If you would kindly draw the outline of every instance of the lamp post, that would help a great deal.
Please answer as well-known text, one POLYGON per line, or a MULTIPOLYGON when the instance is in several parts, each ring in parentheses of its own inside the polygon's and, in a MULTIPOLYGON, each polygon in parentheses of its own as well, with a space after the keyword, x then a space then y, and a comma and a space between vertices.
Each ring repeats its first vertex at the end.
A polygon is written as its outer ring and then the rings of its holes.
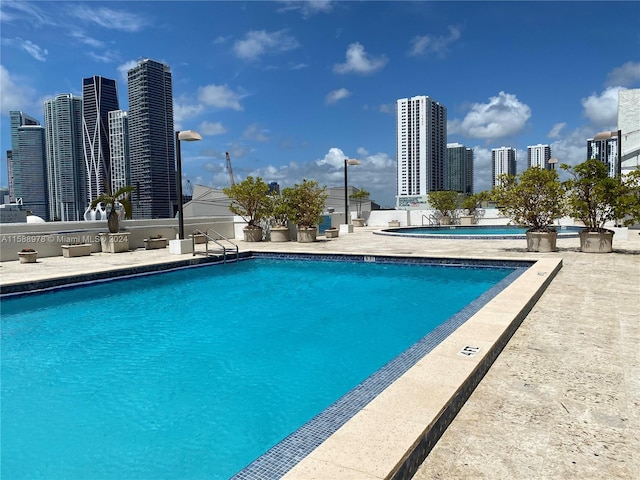
POLYGON ((183 201, 182 186, 182 177, 181 150, 181 141, 195 141, 202 140, 201 136, 198 132, 191 130, 187 130, 183 131, 176 131, 176 153, 177 175, 178 214, 179 220, 179 241, 184 239, 183 201))
POLYGON ((359 165, 362 163, 356 159, 348 159, 344 158, 344 185, 345 207, 345 223, 347 226, 347 231, 350 223, 349 206, 348 199, 348 165, 359 165))

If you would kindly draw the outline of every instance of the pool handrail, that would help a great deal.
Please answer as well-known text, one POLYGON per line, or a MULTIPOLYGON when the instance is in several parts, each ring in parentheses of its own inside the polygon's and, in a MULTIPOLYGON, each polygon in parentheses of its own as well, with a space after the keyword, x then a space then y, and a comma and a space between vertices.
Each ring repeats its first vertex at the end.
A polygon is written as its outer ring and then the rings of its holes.
POLYGON ((192 239, 192 246, 193 256, 197 255, 196 254, 195 243, 197 235, 203 235, 205 238, 205 253, 208 258, 209 254, 208 243, 210 240, 220 247, 223 253, 223 263, 227 263, 227 248, 229 248, 218 241, 220 240, 224 240, 232 245, 231 249, 235 250, 236 260, 240 259, 239 258, 239 247, 232 241, 213 229, 209 228, 206 232, 196 229, 193 230, 192 239), (209 234, 210 231, 218 237, 217 239, 213 237, 209 234))

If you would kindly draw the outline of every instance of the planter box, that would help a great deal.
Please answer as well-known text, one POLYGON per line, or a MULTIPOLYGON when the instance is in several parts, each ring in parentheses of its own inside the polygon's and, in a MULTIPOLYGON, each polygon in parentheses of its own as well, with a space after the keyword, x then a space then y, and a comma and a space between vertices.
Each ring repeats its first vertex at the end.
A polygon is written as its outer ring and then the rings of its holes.
POLYGON ((247 242, 261 242, 263 233, 262 228, 244 228, 243 230, 244 236, 244 240, 247 242))
POLYGON ((325 237, 328 238, 337 238, 339 235, 339 231, 336 227, 336 229, 329 229, 325 230, 325 237))
POLYGON ((465 225, 467 226, 475 224, 475 217, 471 215, 463 215, 459 217, 460 221, 460 225, 465 225))
POLYGON ((297 227, 297 243, 308 243, 315 242, 317 237, 317 227, 307 228, 303 228, 297 227))
POLYGON ((91 253, 91 244, 78 244, 74 245, 62 245, 63 257, 67 258, 85 256, 89 256, 91 253))
POLYGON ((146 251, 147 250, 158 249, 162 249, 167 247, 167 238, 150 238, 148 239, 144 239, 144 243, 146 251))
POLYGON ((120 233, 100 233, 101 248, 103 253, 118 253, 130 250, 129 249, 129 232, 122 232, 120 233))
POLYGON ((612 248, 613 232, 595 232, 581 231, 579 234, 581 252, 590 253, 612 253, 612 248))
POLYGON ((288 227, 272 227, 270 231, 270 242, 286 242, 290 241, 290 233, 288 227))
POLYGON ((365 225, 365 219, 363 218, 353 218, 352 221, 353 226, 356 227, 364 227, 365 225))
POLYGON ((207 239, 206 239, 205 235, 201 234, 197 234, 195 235, 190 235, 190 238, 193 238, 195 244, 202 244, 206 243, 207 239))
POLYGON ((398 221, 389 221, 388 224, 389 227, 400 227, 400 222, 398 221))
POLYGON ((527 246, 527 251, 532 252, 548 253, 557 251, 556 244, 557 236, 557 232, 526 232, 527 246))
POLYGON ((37 256, 38 252, 36 251, 34 252, 18 252, 20 263, 36 263, 37 259, 37 256))

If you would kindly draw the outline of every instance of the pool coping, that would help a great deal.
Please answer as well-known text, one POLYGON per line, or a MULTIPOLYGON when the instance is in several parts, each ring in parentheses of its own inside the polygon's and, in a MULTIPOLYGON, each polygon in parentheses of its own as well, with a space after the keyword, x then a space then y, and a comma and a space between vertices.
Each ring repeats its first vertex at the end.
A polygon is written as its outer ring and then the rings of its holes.
MULTIPOLYGON (((410 230, 420 230, 429 228, 440 229, 446 228, 471 230, 475 228, 480 228, 487 227, 482 225, 470 226, 465 226, 454 225, 450 226, 430 226, 398 227, 386 228, 372 232, 375 235, 416 238, 435 239, 477 240, 512 240, 527 239, 526 234, 519 233, 515 234, 499 234, 501 235, 473 234, 456 234, 436 233, 422 234, 410 233, 410 230)), ((579 230, 564 231, 567 227, 557 227, 558 238, 578 238, 579 234, 579 230)), ((503 227, 509 227, 509 225, 504 225, 503 227)))
MULTIPOLYGON (((512 259, 429 257, 398 255, 372 255, 256 252, 250 251, 241 253, 240 259, 255 257, 302 257, 341 260, 354 258, 360 261, 382 260, 455 265, 487 264, 529 267, 508 286, 419 361, 312 451, 296 461, 281 478, 303 478, 307 479, 346 478, 362 479, 375 478, 410 478, 435 444, 562 265, 562 259, 519 260, 512 259), (430 391, 429 398, 420 398, 423 391, 430 391), (468 346, 471 354, 461 354, 468 346)), ((124 275, 133 276, 223 262, 220 258, 193 257, 192 259, 114 269, 98 272, 2 286, 2 297, 25 294, 25 285, 31 286, 30 292, 54 288, 79 286, 87 282, 116 280, 124 275)), ((262 476, 254 470, 251 475, 237 478, 275 478, 268 475, 262 476)))

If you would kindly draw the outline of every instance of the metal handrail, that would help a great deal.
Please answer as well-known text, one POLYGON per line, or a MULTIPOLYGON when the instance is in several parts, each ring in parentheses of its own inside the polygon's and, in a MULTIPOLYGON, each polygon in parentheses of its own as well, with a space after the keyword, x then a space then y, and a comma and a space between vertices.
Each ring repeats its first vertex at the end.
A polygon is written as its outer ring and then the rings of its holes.
POLYGON ((425 225, 424 220, 426 219, 429 225, 439 226, 440 222, 439 221, 435 215, 431 214, 428 216, 424 214, 422 214, 421 222, 423 227, 425 225))
POLYGON ((209 256, 208 240, 210 240, 220 247, 223 253, 223 263, 227 263, 227 247, 217 240, 223 240, 231 244, 235 250, 236 256, 236 260, 240 259, 239 258, 239 247, 233 242, 218 232, 212 229, 209 229, 205 232, 195 229, 192 235, 192 244, 193 256, 197 255, 196 254, 195 243, 195 239, 197 235, 202 235, 206 238, 205 247, 205 252, 206 256, 209 256), (219 239, 214 238, 209 234, 209 230, 211 230, 219 239))

